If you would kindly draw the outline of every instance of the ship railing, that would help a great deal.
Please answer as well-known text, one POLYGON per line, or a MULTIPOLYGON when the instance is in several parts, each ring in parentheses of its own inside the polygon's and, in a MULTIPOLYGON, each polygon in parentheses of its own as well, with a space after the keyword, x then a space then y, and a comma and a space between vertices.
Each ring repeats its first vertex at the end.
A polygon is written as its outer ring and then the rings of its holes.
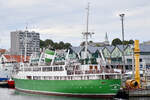
POLYGON ((43 72, 47 72, 60 71, 65 71, 63 66, 53 66, 52 68, 52 66, 38 67, 33 66, 31 67, 26 67, 22 68, 24 67, 20 68, 19 72, 20 71, 22 71, 29 72, 27 71, 39 72, 37 71, 43 72))
POLYGON ((90 70, 80 71, 82 70, 77 71, 69 70, 67 71, 67 75, 76 75, 89 74, 101 74, 103 73, 108 74, 106 73, 111 74, 109 73, 114 74, 112 73, 116 74, 114 73, 119 74, 121 74, 119 72, 115 72, 115 71, 111 69, 112 70, 90 70))
POLYGON ((37 80, 89 80, 104 79, 121 79, 121 76, 117 74, 108 74, 104 76, 103 74, 97 74, 93 75, 89 74, 90 75, 76 75, 62 76, 32 76, 34 77, 30 76, 27 76, 28 79, 37 80))

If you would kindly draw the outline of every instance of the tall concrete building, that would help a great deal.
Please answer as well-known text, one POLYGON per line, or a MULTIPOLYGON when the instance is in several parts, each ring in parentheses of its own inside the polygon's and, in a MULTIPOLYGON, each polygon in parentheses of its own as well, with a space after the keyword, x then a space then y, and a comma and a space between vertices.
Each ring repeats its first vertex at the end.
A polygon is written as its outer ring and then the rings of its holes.
POLYGON ((30 32, 26 30, 27 31, 15 31, 11 32, 11 54, 24 55, 26 51, 27 57, 28 56, 29 56, 33 53, 39 53, 40 51, 40 37, 39 33, 33 32, 35 31, 30 32), (25 49, 26 47, 26 50, 25 49))

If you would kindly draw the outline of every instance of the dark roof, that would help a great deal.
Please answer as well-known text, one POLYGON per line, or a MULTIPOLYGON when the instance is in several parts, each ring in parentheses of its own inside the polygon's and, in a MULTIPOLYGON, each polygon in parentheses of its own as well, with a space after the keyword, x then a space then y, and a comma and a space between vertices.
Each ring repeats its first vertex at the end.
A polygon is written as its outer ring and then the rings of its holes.
POLYGON ((150 52, 150 45, 148 45, 140 44, 140 52, 150 52))
MULTIPOLYGON (((98 47, 88 46, 88 51, 92 53, 94 53, 98 50, 105 48, 103 47, 98 47)), ((85 47, 84 46, 82 47, 71 47, 72 50, 76 53, 80 53, 85 47)))
MULTIPOLYGON (((146 45, 142 44, 140 46, 140 51, 143 52, 150 52, 150 45, 146 45)), ((98 47, 88 46, 88 51, 92 53, 94 53, 98 50, 100 50, 104 48, 105 47, 98 47)), ((74 52, 78 54, 79 53, 84 49, 84 46, 81 47, 81 46, 77 47, 71 47, 71 48, 74 52)), ((112 53, 112 52, 116 46, 106 46, 105 48, 109 50, 110 53, 112 53)), ((122 51, 123 51, 123 45, 117 45, 118 48, 122 51)), ((128 48, 126 47, 128 46, 132 46, 130 45, 124 45, 124 49, 128 48)))
POLYGON ((85 47, 79 47, 81 46, 77 47, 71 47, 72 50, 77 54, 85 47))
POLYGON ((98 47, 88 46, 88 50, 92 53, 94 53, 98 50, 103 49, 103 47, 98 47))
POLYGON ((124 50, 123 49, 123 45, 117 45, 118 48, 123 52, 127 47, 129 45, 124 45, 124 50))
POLYGON ((109 51, 110 53, 114 50, 115 46, 106 46, 106 47, 109 51))

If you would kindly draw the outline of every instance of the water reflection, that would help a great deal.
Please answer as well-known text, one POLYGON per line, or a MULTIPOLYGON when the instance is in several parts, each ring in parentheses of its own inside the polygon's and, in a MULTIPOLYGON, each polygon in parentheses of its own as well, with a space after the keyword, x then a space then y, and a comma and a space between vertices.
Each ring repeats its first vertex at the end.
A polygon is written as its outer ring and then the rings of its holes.
MULTIPOLYGON (((49 96, 41 95, 29 94, 16 91, 14 89, 0 88, 0 100, 94 100, 92 99, 94 98, 80 98, 70 97, 56 96, 49 96)), ((103 99, 94 99, 95 100, 105 100, 103 99)))
MULTIPOLYGON (((70 97, 56 96, 49 96, 41 95, 29 94, 21 92, 15 91, 14 89, 0 88, 0 100, 106 100, 104 99, 100 99, 86 98, 80 98, 70 97)), ((129 100, 150 100, 150 97, 130 97, 129 100)), ((115 100, 117 100, 116 98, 115 100)), ((121 100, 120 98, 119 100, 121 100)))

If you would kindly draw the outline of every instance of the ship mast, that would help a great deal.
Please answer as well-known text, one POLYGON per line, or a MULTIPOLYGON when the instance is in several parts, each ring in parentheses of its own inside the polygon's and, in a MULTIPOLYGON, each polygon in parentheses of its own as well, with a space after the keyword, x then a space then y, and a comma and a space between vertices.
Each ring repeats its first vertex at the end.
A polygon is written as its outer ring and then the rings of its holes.
POLYGON ((87 58, 87 54, 88 42, 88 37, 90 36, 91 37, 93 33, 94 35, 93 31, 92 33, 88 31, 89 27, 89 13, 90 3, 88 3, 88 5, 86 9, 87 9, 87 19, 86 28, 86 32, 82 32, 83 35, 85 39, 85 51, 84 58, 87 58))
POLYGON ((27 37, 28 29, 26 25, 25 36, 25 49, 24 58, 24 62, 26 62, 27 54, 27 37))

